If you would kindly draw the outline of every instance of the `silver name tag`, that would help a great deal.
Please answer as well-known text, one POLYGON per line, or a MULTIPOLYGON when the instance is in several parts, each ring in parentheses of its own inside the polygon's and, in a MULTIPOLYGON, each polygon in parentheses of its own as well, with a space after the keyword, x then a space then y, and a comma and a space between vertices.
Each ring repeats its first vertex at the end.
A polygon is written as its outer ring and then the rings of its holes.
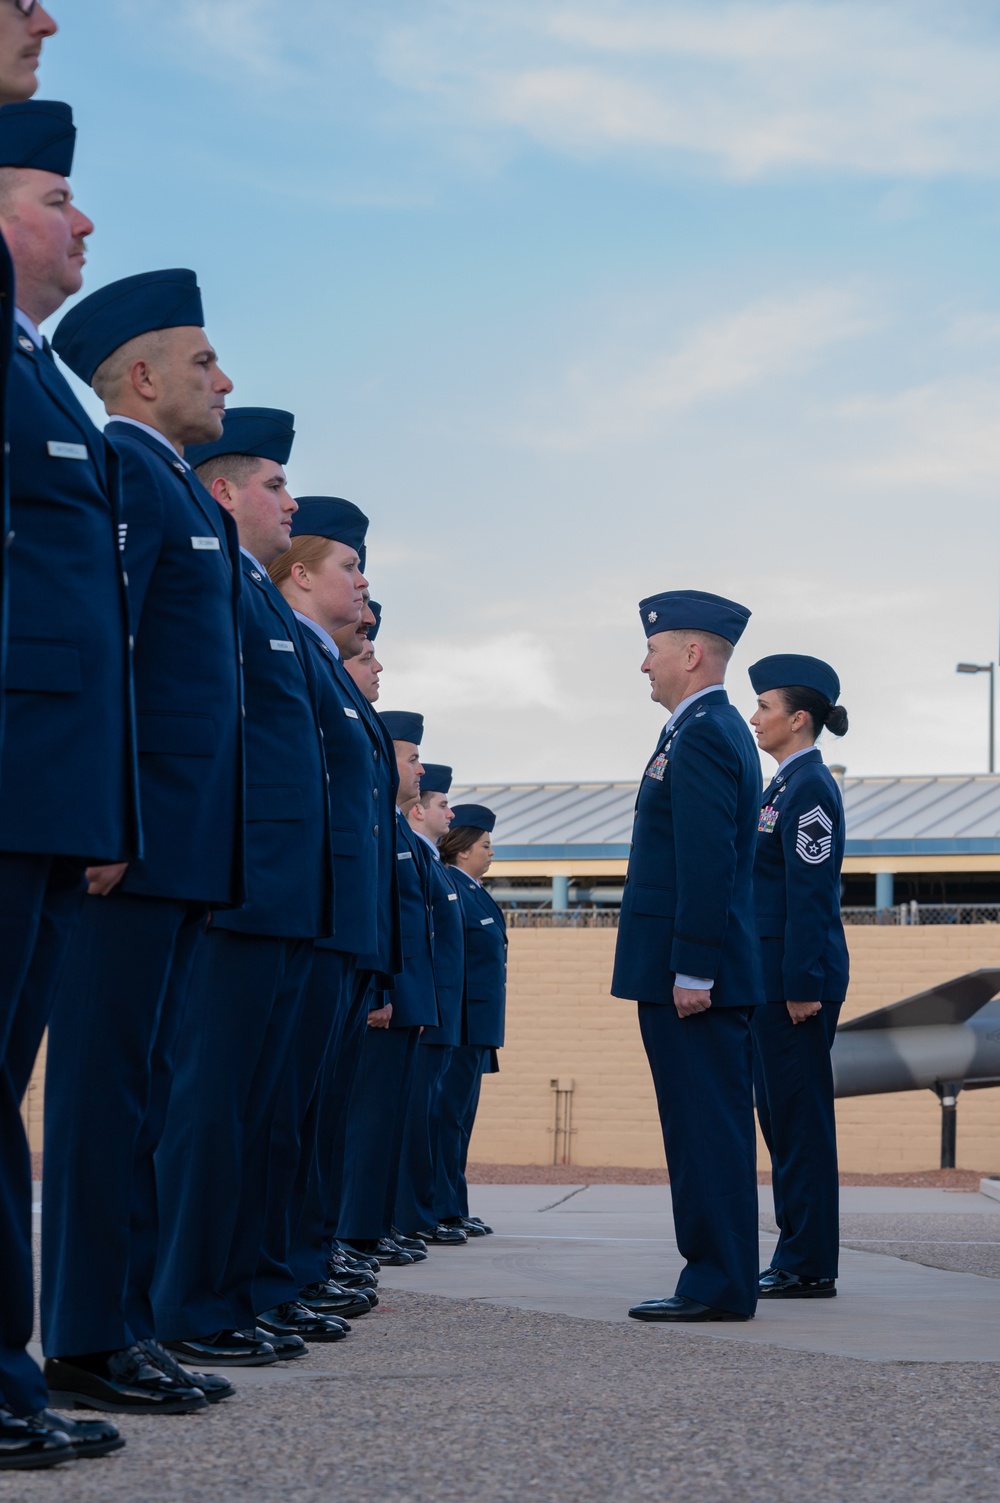
POLYGON ((493 918, 485 918, 481 920, 481 924, 485 926, 486 925, 491 925, 495 922, 493 918))
POLYGON ((397 860, 403 860, 412 859, 412 852, 408 851, 404 851, 402 852, 397 852, 397 860))
POLYGON ((458 901, 458 894, 454 893, 450 893, 447 895, 449 901, 458 901))
POLYGON ((89 452, 85 444, 54 441, 48 441, 46 447, 50 457, 85 461, 89 459, 89 452))
POLYGON ((285 639, 271 639, 269 643, 271 650, 283 652, 290 652, 294 653, 295 649, 293 641, 285 639))
POLYGON ((358 714, 354 709, 344 706, 344 712, 345 716, 356 720, 358 719, 358 714))
POLYGON ((194 551, 221 551, 221 546, 219 538, 215 536, 209 536, 203 537, 191 536, 191 545, 194 551))

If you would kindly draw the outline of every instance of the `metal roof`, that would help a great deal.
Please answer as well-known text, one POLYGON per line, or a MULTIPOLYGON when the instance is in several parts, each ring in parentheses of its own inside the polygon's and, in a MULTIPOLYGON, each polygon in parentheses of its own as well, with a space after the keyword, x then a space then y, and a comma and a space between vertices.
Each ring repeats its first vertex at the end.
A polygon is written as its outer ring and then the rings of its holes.
MULTIPOLYGON (((1000 774, 962 776, 846 777, 843 781, 847 827, 847 856, 1000 853, 1000 774)), ((449 798, 453 804, 478 801, 498 814, 494 841, 498 860, 627 858, 637 784, 632 782, 542 783, 454 785, 449 798)))

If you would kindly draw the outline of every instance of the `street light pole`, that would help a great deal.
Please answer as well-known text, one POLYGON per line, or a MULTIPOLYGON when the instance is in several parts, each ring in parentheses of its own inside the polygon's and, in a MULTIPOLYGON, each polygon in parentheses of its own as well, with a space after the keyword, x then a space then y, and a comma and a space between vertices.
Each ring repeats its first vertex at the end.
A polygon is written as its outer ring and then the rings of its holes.
POLYGON ((989 756, 989 773, 995 773, 995 664, 992 662, 985 665, 970 663, 960 663, 955 667, 958 673, 968 674, 989 673, 989 734, 988 738, 989 756))

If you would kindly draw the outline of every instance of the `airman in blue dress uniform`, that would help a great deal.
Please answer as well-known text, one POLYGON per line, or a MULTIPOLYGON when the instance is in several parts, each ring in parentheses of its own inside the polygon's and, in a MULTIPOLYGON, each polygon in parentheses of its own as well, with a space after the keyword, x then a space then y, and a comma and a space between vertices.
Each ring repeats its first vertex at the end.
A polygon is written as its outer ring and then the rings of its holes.
MULTIPOLYGON (((17 275, 17 337, 8 383, 10 526, 14 535, 7 552, 7 646, 4 738, 0 768, 0 1199, 0 1440, 5 1414, 35 1416, 47 1406, 45 1380, 25 1349, 32 1330, 31 1171, 19 1107, 53 1000, 56 981, 85 894, 84 868, 96 862, 119 862, 140 856, 128 602, 118 543, 121 506, 117 457, 80 406, 37 329, 82 283, 82 249, 94 225, 74 207, 68 181, 76 137, 69 105, 30 101, 0 110, 0 167, 7 168, 0 223, 17 275)), ((54 1454, 43 1440, 41 1456, 54 1454)))
POLYGON ((728 661, 748 622, 750 610, 724 598, 699 591, 668 591, 639 603, 648 649, 641 669, 649 678, 652 698, 671 712, 640 784, 616 948, 612 995, 638 1001, 641 1033, 651 1068, 663 1132, 678 1248, 686 1262, 673 1297, 645 1301, 628 1312, 636 1319, 672 1321, 741 1320, 752 1317, 757 1303, 758 1224, 750 1026, 751 1009, 763 1000, 752 879, 761 778, 758 754, 746 724, 728 700, 723 683, 728 661))
POLYGON ((275 1127, 269 1188, 275 1183, 293 1187, 290 1202, 283 1207, 281 1228, 271 1216, 265 1249, 269 1264, 258 1271, 258 1302, 276 1306, 295 1298, 317 1313, 347 1317, 367 1313, 378 1297, 336 1283, 335 1272, 350 1276, 347 1268, 333 1266, 324 1244, 325 1224, 319 1154, 319 1129, 324 1100, 358 996, 358 959, 379 948, 380 867, 394 875, 394 836, 391 827, 382 832, 378 813, 383 767, 390 760, 374 713, 343 666, 335 634, 356 628, 364 614, 367 518, 357 505, 338 497, 299 497, 290 550, 271 563, 270 574, 295 612, 315 661, 326 756, 330 774, 331 840, 335 878, 334 937, 317 942, 296 1048, 275 1127))
POLYGON ((314 662, 294 614, 268 576, 266 565, 290 546, 289 527, 297 505, 287 491, 284 467, 294 438, 290 418, 270 415, 251 443, 241 431, 188 452, 203 483, 236 521, 243 558, 242 641, 246 720, 246 901, 241 908, 217 913, 199 950, 178 1043, 176 1070, 167 1124, 156 1162, 163 1226, 154 1296, 157 1333, 177 1356, 240 1365, 274 1361, 275 1347, 257 1336, 254 1286, 264 1234, 271 1132, 302 1009, 316 938, 331 934, 333 921, 328 783, 314 662))
POLYGON ((776 654, 758 661, 748 671, 759 704, 752 721, 761 749, 778 760, 778 769, 764 793, 759 819, 754 875, 757 924, 762 953, 766 1006, 756 1009, 753 1018, 755 1096, 762 1133, 771 1155, 773 1196, 780 1237, 769 1267, 760 1277, 760 1298, 826 1298, 835 1296, 839 1249, 839 1193, 831 1049, 849 978, 849 960, 840 911, 840 879, 845 843, 845 820, 841 793, 814 743, 823 728, 842 736, 848 725, 836 672, 822 660, 798 654, 776 654))
POLYGON ((423 716, 395 710, 381 715, 383 726, 393 740, 399 777, 398 804, 395 815, 397 877, 399 886, 402 969, 382 1001, 392 1007, 384 1026, 368 1027, 348 1110, 342 1195, 338 1218, 338 1237, 361 1252, 375 1252, 388 1236, 394 1216, 402 1140, 420 1027, 439 1025, 439 1015, 433 966, 434 937, 430 895, 429 860, 423 844, 411 830, 404 813, 419 795, 420 773, 419 746, 423 736, 423 716))
POLYGON ((468 1240, 461 1228, 440 1226, 435 1207, 435 1180, 441 1112, 441 1084, 454 1048, 462 1043, 465 987, 465 929, 454 871, 442 862, 437 842, 446 835, 454 815, 447 802, 453 774, 448 765, 424 762, 420 785, 420 797, 407 814, 410 826, 427 850, 434 938, 434 975, 441 1022, 438 1027, 425 1027, 420 1034, 415 1069, 403 1140, 395 1223, 408 1236, 446 1245, 468 1240))
POLYGON ((441 1088, 438 1169, 435 1179, 436 1210, 442 1226, 462 1229, 468 1236, 485 1235, 492 1230, 470 1212, 466 1174, 469 1146, 479 1104, 483 1075, 498 1071, 497 1053, 505 1038, 507 940, 504 914, 481 882, 492 862, 492 834, 497 819, 494 812, 481 804, 455 805, 453 825, 442 843, 442 857, 452 874, 459 894, 466 934, 466 1001, 461 1045, 453 1048, 441 1088))
POLYGON ((169 1094, 174 1039, 207 914, 243 901, 243 740, 239 634, 240 558, 236 527, 198 480, 183 454, 184 446, 221 433, 224 396, 233 388, 204 333, 201 295, 193 271, 178 269, 126 277, 85 298, 58 324, 53 346, 73 371, 102 397, 111 420, 105 431, 118 453, 122 475, 124 551, 132 622, 144 855, 125 870, 94 871, 51 1020, 46 1099, 42 1327, 49 1387, 71 1399, 97 1398, 114 1409, 173 1413, 204 1406, 202 1393, 179 1393, 174 1361, 154 1345, 150 1295, 158 1238, 154 1160, 169 1094))

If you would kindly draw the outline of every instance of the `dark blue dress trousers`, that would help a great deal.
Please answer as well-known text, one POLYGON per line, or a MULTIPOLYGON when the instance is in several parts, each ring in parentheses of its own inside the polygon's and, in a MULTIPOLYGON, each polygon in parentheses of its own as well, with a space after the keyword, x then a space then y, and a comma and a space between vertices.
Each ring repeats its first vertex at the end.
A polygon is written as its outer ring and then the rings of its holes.
POLYGON ((673 1005, 638 1004, 640 1028, 655 1088, 667 1161, 678 1251, 686 1261, 675 1294, 740 1315, 752 1315, 756 1309, 759 1245, 750 1022, 750 1008, 714 1008, 682 1020, 673 1005))
POLYGON ((439 1125, 435 1182, 435 1221, 468 1216, 469 1206, 466 1176, 469 1144, 479 1103, 483 1074, 488 1070, 491 1052, 488 1048, 472 1045, 460 1045, 452 1048, 449 1061, 441 1083, 439 1125))

